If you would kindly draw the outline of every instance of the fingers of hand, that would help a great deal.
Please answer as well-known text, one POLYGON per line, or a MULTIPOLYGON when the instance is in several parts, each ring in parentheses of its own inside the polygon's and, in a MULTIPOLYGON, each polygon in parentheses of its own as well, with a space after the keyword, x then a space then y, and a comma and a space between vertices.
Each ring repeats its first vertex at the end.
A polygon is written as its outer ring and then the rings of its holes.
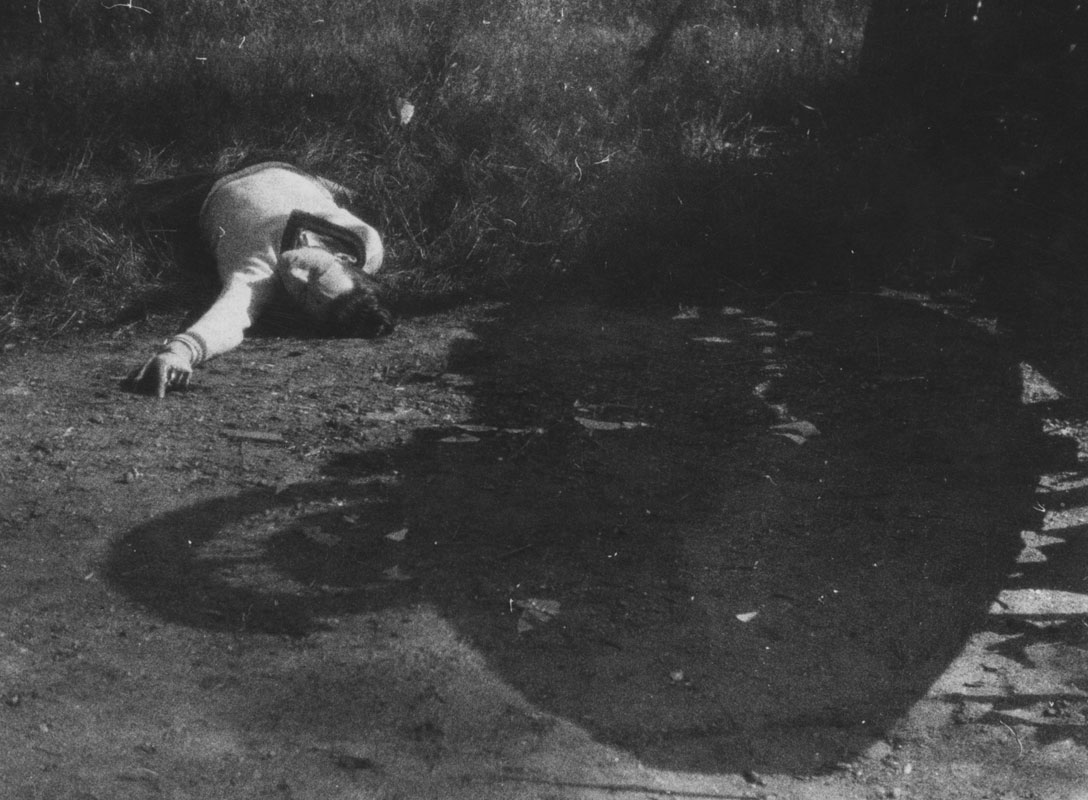
POLYGON ((133 371, 127 379, 139 390, 156 395, 159 398, 164 398, 168 390, 188 387, 191 374, 191 367, 179 359, 172 359, 169 354, 159 354, 152 358, 140 368, 133 371))
POLYGON ((167 367, 163 372, 163 376, 160 380, 164 391, 167 388, 183 388, 188 386, 190 376, 191 372, 183 368, 173 367, 167 367))

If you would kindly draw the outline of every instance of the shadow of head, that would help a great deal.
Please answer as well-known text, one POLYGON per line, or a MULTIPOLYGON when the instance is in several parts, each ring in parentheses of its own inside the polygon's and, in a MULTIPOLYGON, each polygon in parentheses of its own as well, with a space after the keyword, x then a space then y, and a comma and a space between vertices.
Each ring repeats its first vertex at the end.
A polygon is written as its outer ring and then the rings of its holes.
POLYGON ((813 333, 792 357, 783 344, 789 337, 771 321, 742 315, 678 322, 666 315, 568 307, 517 309, 476 328, 474 338, 429 376, 399 383, 398 398, 428 412, 398 426, 383 444, 330 458, 325 479, 277 493, 257 490, 192 506, 149 521, 116 541, 109 574, 121 589, 164 617, 205 629, 304 635, 323 629, 327 617, 432 606, 457 635, 486 657, 487 667, 538 706, 582 725, 596 737, 659 767, 705 771, 756 769, 812 774, 863 748, 924 693, 978 623, 1017 550, 1017 534, 1033 488, 1033 473, 1021 462, 1033 435, 1013 401, 992 400, 997 387, 976 382, 987 371, 1006 376, 999 351, 920 311, 901 318, 883 308, 828 311, 798 321, 813 333), (769 429, 783 407, 817 422, 824 435, 799 445, 769 429), (947 374, 935 382, 897 379, 932 370, 932 357, 943 346, 954 351, 947 374), (470 401, 470 431, 441 421, 445 408, 463 408, 470 401))
POLYGON ((201 503, 168 513, 130 531, 114 545, 109 568, 110 580, 172 621, 204 629, 300 636, 324 629, 324 619, 331 615, 368 612, 403 599, 403 582, 388 580, 389 552, 382 553, 380 533, 388 533, 392 521, 404 519, 399 504, 380 489, 359 498, 359 487, 326 483, 310 486, 298 486, 283 494, 263 489, 201 503), (354 493, 358 500, 347 510, 340 494, 354 493))

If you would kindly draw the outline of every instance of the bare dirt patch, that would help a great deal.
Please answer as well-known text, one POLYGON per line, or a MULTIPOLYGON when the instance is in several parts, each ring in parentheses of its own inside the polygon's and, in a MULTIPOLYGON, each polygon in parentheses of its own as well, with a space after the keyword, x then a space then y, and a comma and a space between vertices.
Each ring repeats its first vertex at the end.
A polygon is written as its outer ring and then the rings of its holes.
POLYGON ((1075 418, 1061 402, 1022 404, 1020 353, 963 318, 886 297, 789 298, 763 309, 617 309, 588 304, 477 307, 409 321, 383 343, 257 338, 196 374, 193 388, 158 402, 121 391, 117 380, 142 357, 152 333, 135 329, 8 350, 0 370, 0 592, 6 611, 0 642, 0 781, 13 798, 662 797, 1083 797, 1088 677, 1082 586, 1075 418))

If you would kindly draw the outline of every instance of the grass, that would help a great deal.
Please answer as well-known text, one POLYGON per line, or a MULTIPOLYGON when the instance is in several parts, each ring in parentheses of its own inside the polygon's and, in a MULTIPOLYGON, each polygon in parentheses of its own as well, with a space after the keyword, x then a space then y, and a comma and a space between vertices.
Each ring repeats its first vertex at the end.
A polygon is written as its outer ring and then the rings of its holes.
POLYGON ((782 113, 848 75, 862 22, 855 1, 827 2, 811 27, 754 26, 737 18, 725 3, 704 3, 678 26, 656 60, 648 64, 642 52, 664 22, 657 5, 636 0, 482 2, 310 0, 306 2, 226 0, 147 1, 119 4, 71 0, 48 4, 24 3, 3 34, 6 56, 0 66, 3 158, 0 174, 0 330, 55 329, 66 320, 108 322, 118 309, 179 288, 178 249, 167 235, 132 214, 131 185, 206 170, 225 170, 253 152, 275 153, 358 188, 367 213, 389 240, 389 281, 409 307, 623 278, 634 293, 670 280, 677 240, 693 226, 670 203, 687 195, 724 194, 698 203, 736 204, 737 180, 772 143, 761 115, 782 113), (398 115, 405 99, 415 107, 410 122, 398 115))
POLYGON ((720 291, 763 291, 781 285, 857 286, 909 271, 920 253, 882 199, 889 181, 912 187, 893 202, 925 238, 940 238, 945 221, 920 198, 941 179, 921 169, 915 141, 894 127, 860 137, 839 98, 851 80, 867 4, 861 0, 813 0, 787 20, 770 0, 745 17, 723 0, 699 0, 673 16, 674 5, 638 0, 264 0, 148 0, 111 4, 90 0, 15 3, 0 34, 0 145, 0 336, 52 334, 205 299, 209 284, 187 271, 187 231, 169 202, 178 176, 228 169, 256 153, 286 158, 358 189, 366 216, 385 233, 389 254, 387 280, 408 310, 479 297, 589 288, 620 298, 664 297, 694 301, 720 291), (133 193, 138 183, 161 188, 161 196, 133 193))

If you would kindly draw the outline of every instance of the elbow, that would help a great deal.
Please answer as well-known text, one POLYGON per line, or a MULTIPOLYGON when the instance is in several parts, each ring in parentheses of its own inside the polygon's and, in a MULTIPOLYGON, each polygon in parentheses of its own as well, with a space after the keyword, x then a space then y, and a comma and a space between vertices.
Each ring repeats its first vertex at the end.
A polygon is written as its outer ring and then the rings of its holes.
POLYGON ((379 271, 384 259, 384 246, 380 235, 376 229, 364 223, 362 233, 365 251, 365 258, 362 270, 367 274, 373 274, 379 271))

